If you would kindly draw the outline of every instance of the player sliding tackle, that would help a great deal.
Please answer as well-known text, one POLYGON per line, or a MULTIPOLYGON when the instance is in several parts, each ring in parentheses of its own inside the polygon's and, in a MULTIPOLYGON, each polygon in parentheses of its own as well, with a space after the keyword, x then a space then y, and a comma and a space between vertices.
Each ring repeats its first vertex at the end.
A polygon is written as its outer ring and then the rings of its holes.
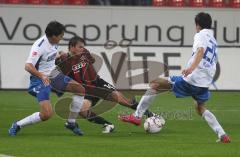
MULTIPOLYGON (((75 36, 70 39, 68 46, 69 52, 67 53, 61 52, 59 57, 56 59, 56 63, 57 67, 61 70, 63 74, 67 75, 76 81, 84 86, 86 91, 86 96, 84 97, 84 101, 83 105, 80 100, 82 100, 82 96, 74 95, 71 105, 69 117, 65 125, 66 128, 70 129, 74 133, 78 135, 83 134, 79 130, 74 127, 76 124, 76 119, 78 116, 79 111, 80 115, 87 119, 91 122, 103 125, 103 133, 109 133, 113 131, 114 125, 103 118, 99 116, 95 115, 95 113, 89 111, 90 108, 96 105, 99 100, 102 99, 115 102, 127 107, 134 109, 136 109, 138 103, 132 100, 132 101, 124 97, 122 93, 116 90, 116 88, 107 82, 98 75, 93 65, 95 61, 94 57, 90 53, 87 49, 84 48, 86 42, 81 37, 75 36)), ((154 113, 147 111, 145 113, 148 117, 153 115, 154 113)))
POLYGON ((212 30, 211 31, 212 20, 210 15, 206 13, 201 12, 195 16, 196 32, 197 32, 194 37, 193 51, 192 55, 188 63, 186 68, 182 72, 183 76, 172 76, 167 79, 163 78, 159 78, 151 82, 150 83, 150 87, 142 97, 140 101, 136 111, 132 114, 128 115, 119 116, 120 120, 138 125, 140 125, 143 114, 149 107, 158 93, 163 90, 172 90, 176 97, 184 97, 191 96, 196 102, 196 110, 204 119, 217 135, 218 137, 218 141, 225 143, 229 143, 230 139, 221 126, 212 112, 205 108, 205 103, 209 98, 210 94, 208 89, 213 81, 213 77, 215 73, 216 69, 217 59, 217 43, 212 30))
MULTIPOLYGON (((45 30, 45 35, 38 39, 32 46, 29 56, 25 65, 25 70, 31 74, 30 79, 30 85, 28 91, 31 95, 37 98, 40 108, 40 112, 36 112, 18 121, 12 123, 12 125, 9 129, 8 132, 10 136, 16 136, 20 129, 28 125, 35 124, 44 121, 48 120, 52 116, 53 112, 51 104, 49 97, 51 91, 55 92, 59 97, 65 92, 70 92, 75 94, 77 98, 75 99, 78 105, 82 105, 83 101, 83 97, 81 95, 85 96, 85 89, 82 85, 71 78, 65 75, 56 67, 55 63, 55 59, 57 55, 57 50, 59 41, 63 38, 65 29, 63 25, 56 21, 51 21, 47 26, 45 30)), ((82 132, 76 123, 68 123, 67 127, 72 130, 77 134, 81 136, 82 132)), ((115 100, 121 100, 118 96, 115 100)), ((121 95, 119 92, 116 96, 121 95)), ((71 117, 76 114, 72 113, 71 117)), ((75 119, 69 118, 73 121, 75 119)), ((125 105, 129 105, 127 102, 125 105)))

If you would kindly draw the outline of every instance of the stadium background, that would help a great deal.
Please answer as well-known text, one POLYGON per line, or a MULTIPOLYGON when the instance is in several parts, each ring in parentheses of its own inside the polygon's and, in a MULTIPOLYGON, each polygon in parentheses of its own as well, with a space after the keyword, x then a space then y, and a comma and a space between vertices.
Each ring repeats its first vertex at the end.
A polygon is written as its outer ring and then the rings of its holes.
POLYGON ((100 6, 48 5, 0 5, 0 32, 1 36, 0 41, 0 59, 1 84, 0 88, 5 89, 26 89, 28 85, 28 73, 24 71, 24 64, 29 52, 31 44, 39 37, 43 35, 47 23, 51 20, 57 20, 63 23, 66 27, 66 32, 64 38, 60 46, 60 50, 68 51, 66 45, 69 38, 75 34, 85 38, 89 49, 102 59, 102 63, 100 66, 100 75, 104 74, 104 78, 121 89, 142 89, 146 88, 146 83, 150 80, 157 77, 158 69, 154 68, 158 66, 157 62, 166 64, 169 68, 168 73, 164 73, 165 76, 172 75, 179 75, 184 67, 191 53, 191 47, 195 30, 194 21, 194 17, 198 12, 203 11, 209 12, 213 18, 213 28, 219 44, 219 62, 218 71, 215 84, 210 89, 229 90, 240 90, 240 74, 232 72, 238 71, 239 64, 238 60, 239 56, 240 36, 239 28, 240 24, 239 19, 240 15, 239 8, 206 8, 180 7, 176 8, 164 7, 108 7, 100 6), (109 39, 115 45, 110 48, 103 47, 109 39), (116 52, 121 52, 126 54, 124 63, 119 62, 122 55, 116 52), (131 41, 130 45, 124 46, 127 42, 121 42, 123 39, 131 41), (143 60, 144 58, 149 62, 145 66, 143 60), (150 70, 149 75, 143 72, 150 70), (111 65, 106 65, 107 60, 111 65), (109 72, 112 67, 113 73, 109 72), (120 71, 116 71, 119 67, 120 71))
MULTIPOLYGON (((240 75, 238 71, 240 55, 239 51, 240 45, 240 21, 239 0, 185 0, 168 0, 110 1, 101 6, 92 4, 100 4, 101 0, 97 1, 75 0, 0 0, 0 112, 0 157, 15 156, 117 156, 176 156, 240 156, 238 149, 240 142, 239 129, 239 105, 240 75), (67 30, 59 49, 67 51, 67 41, 72 35, 76 34, 85 38, 87 42, 87 48, 103 61, 100 66, 100 75, 120 89, 128 90, 127 95, 131 89, 144 90, 147 86, 147 82, 158 75, 171 75, 180 74, 192 52, 191 48, 195 31, 194 16, 201 11, 210 13, 213 18, 213 28, 219 44, 219 64, 215 82, 209 89, 220 92, 214 92, 208 106, 214 113, 232 138, 232 143, 228 145, 217 145, 215 141, 216 137, 205 123, 194 111, 192 99, 177 100, 168 93, 164 93, 155 100, 151 108, 154 112, 162 112, 168 114, 166 126, 159 134, 151 135, 144 133, 143 129, 121 123, 115 118, 118 114, 132 111, 118 106, 111 111, 102 115, 111 120, 118 129, 111 135, 102 135, 99 126, 90 124, 82 120, 78 122, 87 135, 79 138, 74 136, 63 128, 64 120, 56 116, 48 122, 34 126, 24 128, 16 138, 8 137, 7 130, 12 121, 23 117, 39 109, 35 101, 25 90, 28 86, 28 79, 29 75, 24 69, 24 64, 29 53, 31 45, 35 40, 43 34, 47 23, 51 20, 58 20, 66 26, 67 30), (169 71, 161 74, 156 67, 163 64, 168 64, 169 71), (108 39, 113 46, 105 47, 108 39), (149 68, 149 75, 142 73, 149 68), (147 63, 143 62, 143 58, 147 58, 147 63), (114 5, 105 6, 110 3, 114 5), (17 91, 20 89, 25 91, 17 91)), ((56 103, 57 99, 53 94, 52 101, 56 103)), ((141 94, 137 94, 139 99, 141 94)))

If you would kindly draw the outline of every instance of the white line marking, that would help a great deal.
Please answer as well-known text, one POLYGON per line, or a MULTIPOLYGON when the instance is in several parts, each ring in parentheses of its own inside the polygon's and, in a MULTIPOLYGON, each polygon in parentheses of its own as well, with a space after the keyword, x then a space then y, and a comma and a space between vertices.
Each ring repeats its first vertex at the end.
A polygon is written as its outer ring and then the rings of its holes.
POLYGON ((0 154, 0 157, 15 157, 17 156, 12 156, 4 154, 0 154))
POLYGON ((234 109, 236 110, 232 109, 234 110, 211 110, 211 111, 224 112, 239 112, 240 110, 234 109))

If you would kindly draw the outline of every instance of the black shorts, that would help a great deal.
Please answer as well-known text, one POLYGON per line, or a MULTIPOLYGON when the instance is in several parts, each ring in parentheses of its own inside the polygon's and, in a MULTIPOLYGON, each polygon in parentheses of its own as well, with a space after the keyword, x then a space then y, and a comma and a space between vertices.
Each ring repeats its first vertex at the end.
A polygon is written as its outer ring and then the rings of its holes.
POLYGON ((86 94, 84 98, 90 100, 92 102, 92 106, 96 105, 97 103, 100 99, 104 99, 106 100, 110 94, 114 91, 116 91, 116 88, 112 85, 99 77, 94 81, 93 81, 89 84, 88 85, 84 84, 83 83, 84 88, 85 86, 86 94))

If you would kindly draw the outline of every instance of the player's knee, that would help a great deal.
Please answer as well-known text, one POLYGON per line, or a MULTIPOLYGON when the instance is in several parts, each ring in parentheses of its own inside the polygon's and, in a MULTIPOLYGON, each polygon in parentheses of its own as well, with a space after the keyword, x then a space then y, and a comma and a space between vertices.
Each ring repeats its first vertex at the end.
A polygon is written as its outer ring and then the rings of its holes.
POLYGON ((51 118, 53 114, 50 110, 49 112, 46 112, 40 113, 40 117, 42 121, 45 121, 51 118))
POLYGON ((149 85, 151 89, 158 90, 156 91, 163 90, 169 90, 171 87, 169 83, 166 79, 160 78, 152 81, 151 81, 149 85))
POLYGON ((85 94, 85 88, 80 84, 76 85, 74 88, 74 92, 79 94, 80 95, 84 96, 85 94))
POLYGON ((83 103, 83 107, 82 105, 80 112, 88 111, 90 108, 92 104, 92 102, 90 100, 86 99, 84 99, 83 103))
POLYGON ((81 86, 83 85, 78 84, 79 85, 75 85, 73 88, 72 92, 78 94, 79 95, 83 95, 81 96, 85 95, 85 88, 81 86))
POLYGON ((112 101, 119 102, 119 99, 120 95, 118 91, 114 91, 106 97, 106 100, 112 101))
POLYGON ((69 82, 66 88, 66 91, 79 95, 85 95, 85 88, 80 84, 75 81, 74 82, 73 80, 69 82))
POLYGON ((160 86, 158 83, 154 82, 150 82, 149 86, 150 86, 151 89, 158 90, 160 86))

